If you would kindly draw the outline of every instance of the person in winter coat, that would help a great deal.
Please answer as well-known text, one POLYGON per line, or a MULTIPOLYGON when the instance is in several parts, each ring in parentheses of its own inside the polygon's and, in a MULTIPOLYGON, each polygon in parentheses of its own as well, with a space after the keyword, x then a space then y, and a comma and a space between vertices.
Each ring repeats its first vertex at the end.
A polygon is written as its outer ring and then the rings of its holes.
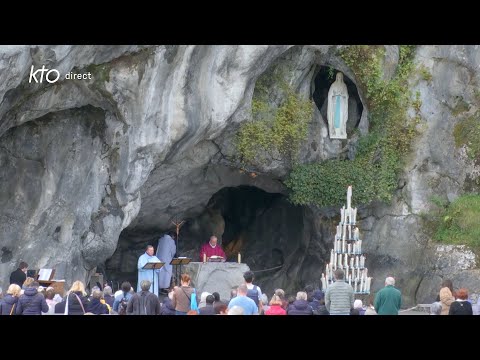
POLYGON ((313 315, 313 310, 307 301, 307 293, 305 292, 298 292, 297 295, 296 299, 289 307, 287 313, 287 315, 313 315))
POLYGON ((17 305, 15 312, 18 315, 41 315, 42 312, 46 313, 49 309, 44 296, 38 292, 39 282, 35 282, 24 290, 24 294, 20 296, 17 305))
POLYGON ((439 300, 441 303, 442 308, 441 311, 441 315, 448 315, 451 304, 455 301, 455 297, 453 295, 454 291, 453 290, 453 284, 451 280, 447 279, 445 279, 442 283, 439 295, 439 300))
POLYGON ((17 305, 19 298, 21 290, 20 286, 14 283, 10 285, 8 289, 6 294, 0 302, 0 315, 15 315, 15 309, 17 305))
POLYGON ((309 304, 315 312, 318 312, 320 305, 320 300, 324 298, 324 295, 322 291, 318 289, 312 292, 312 299, 309 303, 309 304))
POLYGON ((140 285, 142 292, 134 294, 127 304, 127 315, 160 315, 160 302, 158 296, 154 294, 149 291, 151 284, 149 280, 142 280, 140 285))
POLYGON ((287 315, 287 314, 286 310, 282 308, 283 303, 281 298, 278 296, 274 294, 271 299, 269 305, 270 305, 266 311, 265 310, 265 315, 287 315))
POLYGON ((163 302, 163 305, 161 306, 160 315, 176 315, 175 307, 174 307, 172 302, 173 296, 173 289, 168 293, 168 297, 165 298, 163 302))
POLYGON ((92 298, 88 306, 87 311, 92 313, 96 315, 107 314, 109 314, 109 310, 107 304, 102 303, 101 301, 103 294, 104 293, 100 290, 94 290, 92 294, 92 298))
POLYGON ((80 281, 75 281, 72 286, 68 292, 66 300, 66 306, 68 306, 68 315, 84 315, 87 311, 88 306, 89 302, 85 289, 85 285, 80 281))
POLYGON ((457 299, 451 305, 449 311, 449 315, 473 315, 473 311, 471 303, 468 300, 468 290, 464 288, 462 288, 457 291, 456 295, 457 299))
POLYGON ((16 270, 10 274, 10 284, 16 284, 22 287, 22 286, 25 281, 27 277, 28 264, 27 263, 22 261, 16 270))

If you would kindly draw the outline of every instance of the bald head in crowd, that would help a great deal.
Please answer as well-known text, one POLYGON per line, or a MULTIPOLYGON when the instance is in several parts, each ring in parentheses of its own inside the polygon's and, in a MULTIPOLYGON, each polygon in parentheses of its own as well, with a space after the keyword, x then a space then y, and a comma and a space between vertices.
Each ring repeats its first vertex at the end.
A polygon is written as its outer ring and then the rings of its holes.
POLYGON ((246 285, 247 284, 242 284, 238 286, 237 291, 237 296, 246 296, 248 291, 248 289, 246 285))

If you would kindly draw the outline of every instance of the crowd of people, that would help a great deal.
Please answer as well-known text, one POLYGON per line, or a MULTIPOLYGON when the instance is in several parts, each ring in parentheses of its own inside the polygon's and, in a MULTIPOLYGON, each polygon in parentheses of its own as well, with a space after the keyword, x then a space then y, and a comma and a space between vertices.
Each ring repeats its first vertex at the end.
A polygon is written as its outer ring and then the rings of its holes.
MULTIPOLYGON (((28 266, 23 262, 10 278, 11 283, 5 295, 0 291, 0 315, 49 315, 53 314, 76 315, 90 314, 95 315, 111 314, 126 315, 378 315, 399 315, 402 298, 400 290, 395 287, 395 280, 392 276, 385 279, 385 286, 374 295, 370 294, 366 299, 366 305, 359 299, 355 299, 352 286, 345 282, 343 269, 337 269, 334 274, 336 281, 325 290, 308 286, 294 296, 286 296, 283 289, 276 289, 269 298, 254 281, 254 272, 248 271, 243 274, 244 282, 231 290, 230 299, 221 299, 218 292, 202 292, 198 298, 196 289, 192 287, 189 274, 182 274, 180 286, 170 287, 167 296, 161 298, 152 292, 152 283, 148 280, 141 280, 136 293, 129 282, 122 283, 121 288, 114 295, 110 286, 90 288, 88 295, 83 281, 75 281, 64 296, 55 293, 54 288, 45 288, 32 278, 22 275, 28 266)), ((431 313, 437 315, 473 315, 472 305, 465 288, 454 290, 452 280, 443 280, 436 302, 431 305, 431 313)))

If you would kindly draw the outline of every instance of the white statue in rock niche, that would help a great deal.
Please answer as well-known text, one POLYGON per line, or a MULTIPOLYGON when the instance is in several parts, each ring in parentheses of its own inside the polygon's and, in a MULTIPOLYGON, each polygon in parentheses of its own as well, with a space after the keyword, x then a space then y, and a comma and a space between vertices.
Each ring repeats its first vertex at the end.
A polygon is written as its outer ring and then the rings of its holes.
POLYGON ((346 85, 343 80, 343 74, 339 71, 336 75, 336 80, 331 86, 328 93, 327 116, 328 119, 329 135, 331 139, 347 139, 346 126, 348 118, 348 93, 346 85))

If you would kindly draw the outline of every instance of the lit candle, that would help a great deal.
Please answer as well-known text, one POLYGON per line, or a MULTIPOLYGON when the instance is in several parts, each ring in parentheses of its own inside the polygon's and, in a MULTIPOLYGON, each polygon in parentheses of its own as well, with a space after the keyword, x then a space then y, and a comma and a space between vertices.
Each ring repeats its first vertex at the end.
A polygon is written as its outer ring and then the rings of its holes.
POLYGON ((366 291, 369 293, 370 292, 371 280, 373 278, 369 277, 367 279, 367 286, 366 291))
POLYGON ((343 278, 347 279, 349 274, 349 267, 347 263, 345 265, 345 277, 343 278))
POLYGON ((333 264, 334 264, 336 270, 337 258, 338 257, 337 253, 334 253, 334 260, 333 264))
POLYGON ((345 221, 345 211, 343 206, 340 210, 341 212, 341 223, 343 224, 345 221))
POLYGON ((351 287, 351 282, 352 278, 350 274, 348 277, 348 282, 351 287))
POLYGON ((362 251, 361 246, 362 248, 362 240, 359 240, 358 243, 358 253, 361 253, 362 251))
POLYGON ((355 294, 357 291, 357 283, 355 280, 354 289, 355 294))
POLYGON ((322 284, 322 289, 326 289, 326 279, 324 274, 322 272, 322 276, 321 280, 322 284))
POLYGON ((359 259, 358 255, 356 256, 355 257, 355 267, 358 268, 359 268, 359 259))
POLYGON ((346 253, 344 256, 344 266, 347 267, 348 267, 348 256, 346 253))
POLYGON ((363 255, 361 255, 360 258, 360 267, 363 268, 364 266, 364 261, 365 259, 363 255))
POLYGON ((345 241, 345 237, 342 242, 342 253, 346 252, 345 251, 345 243, 346 245, 345 241))
POLYGON ((348 228, 348 238, 349 240, 353 238, 352 237, 351 225, 349 225, 348 228))
POLYGON ((354 208, 353 211, 353 224, 357 223, 356 222, 357 208, 354 208))
POLYGON ((238 261, 239 265, 241 262, 241 255, 242 254, 238 253, 238 261))
POLYGON ((334 247, 333 251, 336 252, 337 250, 337 241, 335 238, 334 243, 334 247))
POLYGON ((352 190, 352 186, 350 186, 352 185, 348 186, 347 191, 347 208, 351 208, 351 204, 352 190))
POLYGON ((338 259, 338 264, 340 268, 342 264, 342 254, 339 254, 338 259))
POLYGON ((330 262, 333 262, 334 252, 335 251, 331 250, 330 258, 330 262))
POLYGON ((353 243, 353 254, 356 254, 356 250, 357 244, 355 243, 353 243))
POLYGON ((357 226, 354 231, 354 238, 355 240, 359 240, 359 229, 357 226))
POLYGON ((353 270, 354 268, 354 257, 351 257, 350 260, 350 266, 353 270))

